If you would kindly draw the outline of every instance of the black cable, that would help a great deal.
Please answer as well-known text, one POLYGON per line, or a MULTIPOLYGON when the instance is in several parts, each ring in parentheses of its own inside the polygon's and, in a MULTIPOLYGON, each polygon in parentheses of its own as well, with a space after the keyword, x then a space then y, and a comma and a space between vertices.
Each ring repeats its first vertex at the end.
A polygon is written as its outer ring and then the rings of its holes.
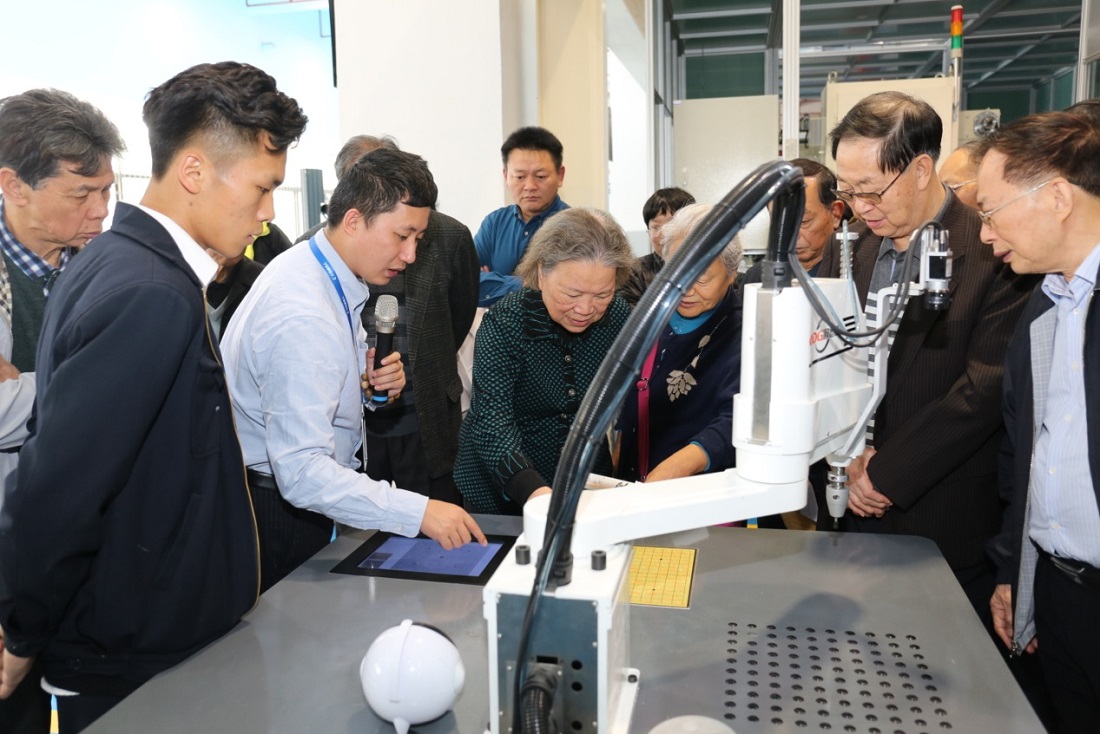
POLYGON ((790 264, 812 307, 837 337, 851 346, 860 347, 871 346, 903 314, 912 279, 912 269, 917 258, 912 242, 918 242, 926 229, 944 230, 943 225, 934 220, 929 220, 915 230, 910 239, 910 247, 906 250, 904 258, 905 263, 901 278, 897 284, 887 317, 878 328, 861 332, 847 329, 824 297, 820 289, 798 261, 795 252, 788 253, 790 264))
POLYGON ((544 538, 520 636, 513 683, 513 732, 522 733, 522 686, 526 676, 528 651, 543 592, 568 583, 571 575, 571 535, 579 499, 599 446, 619 409, 634 376, 685 293, 738 232, 774 199, 769 249, 781 263, 794 248, 805 203, 802 171, 781 160, 760 166, 720 201, 689 235, 682 246, 664 265, 635 307, 593 379, 571 427, 556 470, 544 538))

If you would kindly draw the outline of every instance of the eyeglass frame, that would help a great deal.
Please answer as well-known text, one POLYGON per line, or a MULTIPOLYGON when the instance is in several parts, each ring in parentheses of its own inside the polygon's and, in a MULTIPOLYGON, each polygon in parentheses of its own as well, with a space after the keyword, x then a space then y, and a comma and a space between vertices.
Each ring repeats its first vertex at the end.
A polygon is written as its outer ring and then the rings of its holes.
POLYGON ((976 183, 978 179, 974 178, 969 180, 964 181, 953 184, 947 184, 947 187, 954 192, 956 192, 964 186, 976 183))
POLYGON ((847 204, 852 204, 857 198, 873 205, 881 203, 883 197, 887 192, 908 169, 916 158, 908 162, 897 175, 885 188, 878 192, 867 192, 845 191, 836 188, 832 189, 833 193, 842 201, 847 204))
POLYGON ((994 227, 992 220, 993 215, 1007 206, 1020 200, 1039 190, 1055 180, 1056 179, 1052 178, 1044 182, 999 205, 988 211, 977 211, 979 217, 984 225, 990 227, 994 227))

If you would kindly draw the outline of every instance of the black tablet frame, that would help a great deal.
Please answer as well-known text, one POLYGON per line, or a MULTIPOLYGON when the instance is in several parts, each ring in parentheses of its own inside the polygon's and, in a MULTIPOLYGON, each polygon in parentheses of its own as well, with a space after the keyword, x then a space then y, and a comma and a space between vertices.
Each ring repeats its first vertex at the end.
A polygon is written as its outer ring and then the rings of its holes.
MULTIPOLYGON (((478 576, 464 576, 449 574, 373 568, 361 568, 359 564, 388 540, 392 538, 409 539, 389 532, 378 531, 369 538, 331 569, 332 573, 423 581, 466 584, 484 586, 511 549, 516 540, 515 536, 490 534, 485 536, 488 542, 500 544, 500 548, 478 576)), ((438 545, 436 541, 419 534, 411 540, 438 545)))

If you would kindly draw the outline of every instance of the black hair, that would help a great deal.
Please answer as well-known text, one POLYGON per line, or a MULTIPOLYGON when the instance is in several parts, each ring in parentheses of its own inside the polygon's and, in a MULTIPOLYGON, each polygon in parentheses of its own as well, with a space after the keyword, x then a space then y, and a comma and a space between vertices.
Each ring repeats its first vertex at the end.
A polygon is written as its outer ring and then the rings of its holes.
POLYGON ((379 148, 359 158, 341 177, 329 201, 327 213, 329 226, 337 226, 349 210, 357 210, 369 224, 376 216, 392 211, 402 202, 412 207, 436 208, 437 187, 424 159, 416 155, 395 149, 379 148))
POLYGON ((816 161, 805 158, 791 159, 790 163, 802 171, 804 179, 815 179, 818 184, 817 188, 820 201, 824 206, 829 207, 837 198, 835 191, 837 184, 837 179, 834 173, 827 167, 816 161))
POLYGON ((647 229, 651 220, 663 213, 670 216, 674 214, 680 209, 696 202, 694 196, 685 190, 676 187, 658 189, 650 196, 643 206, 643 218, 647 229))
POLYGON ((877 165, 884 172, 902 172, 918 155, 927 154, 935 161, 939 158, 943 125, 939 115, 927 102, 899 92, 888 91, 869 95, 856 104, 830 133, 832 154, 835 159, 839 144, 843 139, 862 138, 882 141, 877 165))
POLYGON ((77 175, 91 177, 110 169, 112 158, 126 149, 118 130, 100 110, 66 92, 52 89, 34 89, 0 100, 0 167, 12 168, 20 179, 33 188, 44 180, 60 174, 62 163, 74 164, 77 175))
POLYGON ((976 156, 979 161, 992 149, 1006 156, 1003 175, 1005 181, 1022 186, 1035 184, 1053 175, 1061 176, 1095 197, 1100 197, 1100 128, 1093 116, 1078 111, 1066 110, 1032 115, 1017 119, 981 140, 976 156))
POLYGON ((541 150, 549 153, 553 161, 555 169, 560 169, 563 162, 563 145, 554 134, 543 128, 535 126, 529 126, 517 129, 508 136, 501 148, 503 166, 507 167, 509 157, 511 152, 516 149, 529 150, 541 150))
POLYGON ((268 134, 271 152, 283 152, 302 135, 308 120, 296 101, 277 89, 275 79, 255 66, 229 61, 192 66, 149 92, 143 110, 143 118, 149 130, 153 178, 162 178, 175 154, 198 136, 206 136, 217 152, 216 166, 224 166, 244 149, 254 147, 263 133, 268 134))

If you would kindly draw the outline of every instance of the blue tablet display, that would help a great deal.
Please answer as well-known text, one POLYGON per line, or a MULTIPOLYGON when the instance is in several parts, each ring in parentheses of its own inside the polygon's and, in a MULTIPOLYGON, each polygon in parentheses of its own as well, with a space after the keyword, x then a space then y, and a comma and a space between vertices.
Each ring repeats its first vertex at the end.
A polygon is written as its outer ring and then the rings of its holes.
POLYGON ((445 550, 435 540, 391 536, 359 563, 358 568, 403 571, 413 573, 429 573, 455 576, 476 577, 482 573, 502 547, 500 542, 490 542, 487 546, 471 543, 450 551, 445 550))

